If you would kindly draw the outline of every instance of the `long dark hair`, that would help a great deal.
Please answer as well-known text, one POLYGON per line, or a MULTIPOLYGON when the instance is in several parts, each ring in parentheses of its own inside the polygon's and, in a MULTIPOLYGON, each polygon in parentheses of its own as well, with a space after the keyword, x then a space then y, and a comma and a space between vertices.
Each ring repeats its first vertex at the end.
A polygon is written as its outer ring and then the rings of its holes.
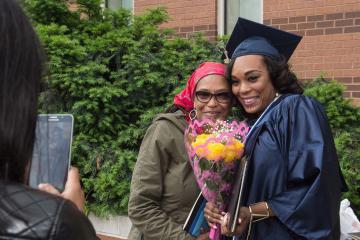
POLYGON ((270 78, 274 87, 277 91, 277 92, 282 94, 293 93, 301 94, 303 93, 303 89, 298 81, 297 77, 291 70, 291 69, 290 65, 286 62, 285 58, 281 58, 281 59, 277 61, 271 58, 264 56, 264 62, 268 69, 270 78))
POLYGON ((21 8, 15 0, 1 0, 0 3, 0 180, 7 180, 11 181, 24 182, 25 170, 31 159, 35 137, 35 131, 37 115, 37 101, 39 93, 40 83, 44 56, 40 46, 38 38, 27 17, 21 8))
MULTIPOLYGON (((291 68, 284 57, 279 60, 275 60, 267 56, 263 56, 263 60, 266 66, 269 73, 270 79, 275 89, 278 93, 285 94, 292 93, 301 94, 303 93, 303 89, 298 80, 296 76, 291 70, 291 68)), ((231 75, 235 60, 234 58, 227 66, 226 77, 231 87, 232 84, 232 79, 231 75)), ((237 104, 240 109, 242 114, 248 117, 254 117, 252 116, 248 116, 242 107, 238 102, 237 104)))

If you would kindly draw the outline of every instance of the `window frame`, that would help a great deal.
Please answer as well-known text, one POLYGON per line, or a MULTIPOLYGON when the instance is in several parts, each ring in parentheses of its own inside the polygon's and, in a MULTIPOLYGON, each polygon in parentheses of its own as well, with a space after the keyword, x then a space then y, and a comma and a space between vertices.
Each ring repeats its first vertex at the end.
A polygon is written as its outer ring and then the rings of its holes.
MULTIPOLYGON (((227 5, 228 1, 240 1, 241 4, 241 0, 217 0, 217 29, 218 35, 232 34, 231 33, 230 31, 233 29, 228 30, 227 27, 227 13, 226 8, 227 10, 227 5)), ((260 23, 263 23, 264 19, 264 14, 263 10, 264 4, 264 0, 260 0, 260 10, 259 8, 260 14, 260 23)))
MULTIPOLYGON (((108 9, 109 9, 109 0, 104 0, 104 2, 103 3, 105 8, 108 9)), ((134 6, 135 8, 134 1, 136 0, 131 0, 132 5, 131 8, 131 12, 134 13, 134 6)), ((123 8, 123 0, 121 0, 121 5, 123 8)))

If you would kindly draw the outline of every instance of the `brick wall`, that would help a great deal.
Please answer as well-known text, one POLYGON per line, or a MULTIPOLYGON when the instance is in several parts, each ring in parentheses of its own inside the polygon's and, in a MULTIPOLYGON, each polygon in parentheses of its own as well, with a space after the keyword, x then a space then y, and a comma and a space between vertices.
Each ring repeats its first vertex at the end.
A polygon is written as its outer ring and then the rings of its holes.
POLYGON ((304 37, 295 54, 290 60, 297 75, 301 79, 311 79, 323 73, 327 79, 335 79, 344 84, 347 89, 344 96, 353 98, 355 103, 360 104, 360 0, 264 0, 264 23, 282 29, 302 35, 304 37))
POLYGON ((211 40, 215 39, 217 35, 216 20, 216 0, 134 0, 134 10, 135 14, 143 13, 146 9, 161 6, 165 7, 171 19, 166 23, 161 26, 165 28, 170 28, 174 29, 177 36, 184 37, 188 37, 196 32, 201 32, 211 40))

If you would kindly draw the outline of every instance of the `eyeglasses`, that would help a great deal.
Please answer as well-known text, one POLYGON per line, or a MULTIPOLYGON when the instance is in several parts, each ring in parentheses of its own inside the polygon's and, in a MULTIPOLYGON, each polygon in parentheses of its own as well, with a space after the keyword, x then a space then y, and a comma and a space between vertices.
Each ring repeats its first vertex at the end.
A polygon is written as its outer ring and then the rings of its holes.
POLYGON ((227 103, 231 102, 231 94, 228 92, 222 92, 214 94, 204 91, 197 91, 195 94, 196 97, 198 101, 204 103, 209 103, 207 102, 211 101, 212 97, 215 97, 215 100, 219 103, 227 103))

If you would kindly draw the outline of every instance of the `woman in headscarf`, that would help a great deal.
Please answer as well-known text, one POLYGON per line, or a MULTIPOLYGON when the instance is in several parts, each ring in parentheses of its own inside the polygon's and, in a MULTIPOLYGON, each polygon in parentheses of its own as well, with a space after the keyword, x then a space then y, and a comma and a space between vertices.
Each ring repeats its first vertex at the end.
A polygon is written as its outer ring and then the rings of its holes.
MULTIPOLYGON (((204 62, 192 74, 188 80, 185 89, 174 98, 174 103, 167 113, 160 114, 154 119, 152 124, 147 131, 142 142, 132 179, 128 213, 133 225, 129 236, 131 240, 143 239, 147 240, 174 239, 195 239, 183 230, 183 225, 192 206, 198 195, 199 191, 184 145, 184 132, 191 119, 223 119, 229 114, 231 106, 231 89, 225 78, 225 67, 222 63, 204 62)), ((196 239, 206 239, 208 238, 206 233, 196 239)))

